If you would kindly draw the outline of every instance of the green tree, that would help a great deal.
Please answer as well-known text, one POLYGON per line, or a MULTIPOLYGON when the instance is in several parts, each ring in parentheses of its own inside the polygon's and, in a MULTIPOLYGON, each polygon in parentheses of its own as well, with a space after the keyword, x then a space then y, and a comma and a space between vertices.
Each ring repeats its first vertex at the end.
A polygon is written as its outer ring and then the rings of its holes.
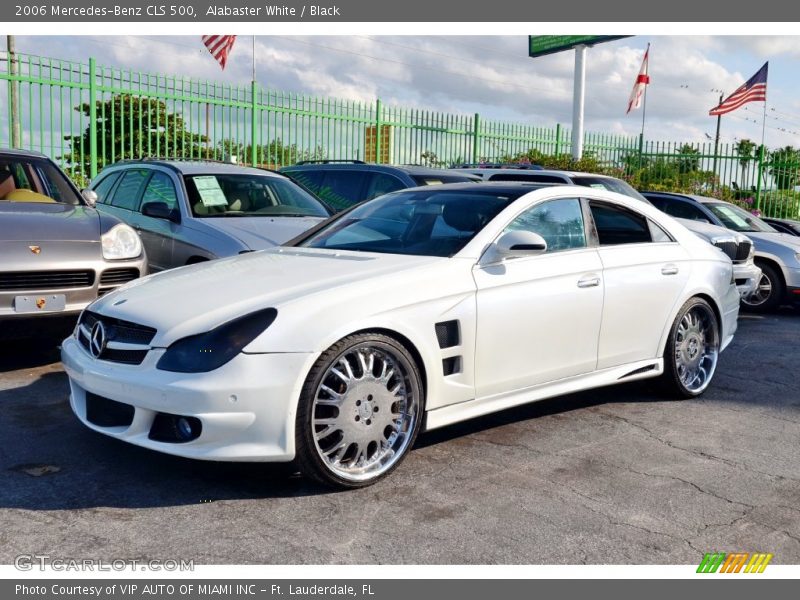
POLYGON ((793 189, 800 178, 800 150, 790 146, 785 146, 784 148, 770 152, 768 166, 770 175, 772 176, 778 189, 783 190, 793 189))
POLYGON ((677 151, 678 157, 676 160, 677 168, 679 173, 685 174, 699 171, 700 159, 700 151, 694 148, 689 144, 685 144, 677 151))
MULTIPOLYGON (((89 118, 93 110, 96 121, 97 162, 98 170, 121 159, 151 156, 169 157, 176 156, 202 156, 207 150, 203 144, 208 140, 205 136, 187 131, 184 119, 180 114, 169 111, 165 102, 155 99, 120 93, 105 101, 97 100, 94 107, 85 102, 74 109, 89 118)), ((62 158, 67 165, 70 175, 81 184, 89 178, 91 161, 90 148, 91 132, 89 124, 81 135, 69 135, 64 138, 70 145, 70 149, 62 158)))
MULTIPOLYGON (((326 152, 320 145, 312 149, 299 149, 296 144, 286 144, 279 138, 275 138, 267 144, 256 146, 256 162, 259 166, 271 168, 294 164, 303 160, 322 160, 326 158, 326 152)), ((230 139, 226 139, 217 143, 213 158, 220 160, 228 160, 230 156, 236 156, 239 163, 250 164, 251 160, 252 145, 243 143, 230 139)))
POLYGON ((738 141, 735 148, 736 153, 739 157, 740 173, 741 177, 740 178, 739 187, 743 190, 748 184, 748 175, 749 167, 754 158, 754 152, 756 148, 756 143, 749 139, 745 138, 738 141))

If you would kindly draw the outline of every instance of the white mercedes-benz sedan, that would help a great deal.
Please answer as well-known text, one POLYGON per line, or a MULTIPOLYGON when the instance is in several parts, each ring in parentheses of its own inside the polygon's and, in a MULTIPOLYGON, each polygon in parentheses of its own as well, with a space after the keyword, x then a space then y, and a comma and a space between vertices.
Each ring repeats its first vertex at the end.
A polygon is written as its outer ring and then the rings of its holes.
POLYGON ((657 376, 671 398, 699 396, 712 381, 720 352, 730 343, 737 326, 739 301, 729 258, 653 207, 616 193, 582 187, 479 183, 413 188, 376 198, 328 220, 284 246, 164 272, 134 282, 96 301, 84 311, 73 335, 63 343, 62 358, 70 380, 72 409, 89 428, 148 449, 199 459, 226 461, 296 461, 303 473, 325 484, 348 488, 370 485, 393 470, 406 457, 418 433, 531 401, 615 383, 657 376))

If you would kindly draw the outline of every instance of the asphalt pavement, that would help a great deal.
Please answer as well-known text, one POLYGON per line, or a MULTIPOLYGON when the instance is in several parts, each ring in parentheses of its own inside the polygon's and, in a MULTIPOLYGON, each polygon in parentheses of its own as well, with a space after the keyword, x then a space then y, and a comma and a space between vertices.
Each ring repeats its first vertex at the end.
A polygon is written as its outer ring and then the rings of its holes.
POLYGON ((128 445, 88 430, 73 417, 68 405, 68 385, 56 350, 38 345, 6 344, 0 348, 0 564, 11 564, 19 554, 44 554, 62 558, 194 560, 196 564, 559 564, 698 564, 706 551, 771 552, 775 564, 800 564, 800 311, 768 316, 743 315, 733 345, 721 356, 716 378, 703 398, 687 401, 664 399, 651 382, 633 383, 551 399, 421 435, 414 450, 391 477, 360 491, 330 492, 279 465, 210 463, 172 457, 128 445))

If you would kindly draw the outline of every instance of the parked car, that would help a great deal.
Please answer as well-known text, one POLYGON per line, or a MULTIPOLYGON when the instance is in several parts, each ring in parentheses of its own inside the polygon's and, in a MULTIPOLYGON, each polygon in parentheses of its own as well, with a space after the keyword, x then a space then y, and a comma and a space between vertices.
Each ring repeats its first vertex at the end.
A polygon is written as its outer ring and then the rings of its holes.
POLYGON ((84 199, 74 185, 55 163, 43 154, 17 150, 0 150, 0 339, 26 338, 44 336, 62 336, 74 327, 80 311, 97 298, 146 273, 146 258, 136 233, 117 219, 100 213, 84 199))
MULTIPOLYGON (((753 246, 752 241, 745 235, 720 226, 689 219, 683 219, 673 214, 686 227, 703 239, 723 251, 733 261, 735 281, 741 298, 749 297, 756 289, 761 276, 761 271, 754 261, 753 246)), ((625 181, 610 176, 582 172, 538 169, 534 170, 482 168, 466 168, 468 172, 479 176, 488 181, 512 181, 557 184, 571 184, 616 192, 646 202, 650 202, 625 181)))
POLYGON ((800 221, 788 219, 784 219, 765 217, 761 217, 762 220, 779 232, 788 234, 793 236, 800 237, 800 221))
POLYGON ((161 452, 200 459, 231 461, 297 461, 304 473, 324 483, 347 488, 369 485, 389 473, 407 454, 421 428, 433 429, 516 405, 589 388, 656 376, 673 399, 698 396, 711 384, 719 356, 736 332, 739 303, 729 258, 647 203, 605 191, 573 187, 478 183, 420 187, 388 194, 361 204, 285 246, 165 272, 99 300, 84 312, 75 334, 62 344, 62 360, 70 380, 72 410, 87 427, 112 437, 161 452), (104 333, 121 324, 113 341, 124 342, 129 354, 120 358, 104 333))
POLYGON ((786 302, 796 303, 800 301, 800 239, 778 231, 751 213, 733 204, 709 197, 659 192, 642 192, 654 205, 668 214, 724 227, 747 235, 754 242, 755 264, 761 268, 762 274, 756 290, 743 298, 744 305, 752 311, 771 311, 786 302))
POLYGON ((407 165, 399 166, 366 163, 358 160, 335 161, 331 160, 302 161, 294 165, 281 168, 279 172, 286 174, 309 189, 336 210, 342 210, 361 202, 390 192, 417 186, 476 181, 479 179, 467 173, 455 173, 449 170, 407 165))
POLYGON ((274 246, 291 239, 330 216, 330 211, 308 192, 284 176, 265 170, 211 161, 189 160, 148 160, 120 161, 104 169, 92 182, 90 189, 94 192, 99 210, 123 220, 137 230, 146 249, 152 270, 157 271, 274 246))
MULTIPOLYGON (((464 170, 475 171, 474 174, 484 180, 489 180, 492 173, 501 168, 504 172, 513 174, 514 172, 534 170, 543 170, 542 166, 534 164, 516 163, 491 163, 483 162, 481 163, 463 163, 451 168, 455 170, 464 170)), ((514 179, 505 179, 509 181, 514 179)))

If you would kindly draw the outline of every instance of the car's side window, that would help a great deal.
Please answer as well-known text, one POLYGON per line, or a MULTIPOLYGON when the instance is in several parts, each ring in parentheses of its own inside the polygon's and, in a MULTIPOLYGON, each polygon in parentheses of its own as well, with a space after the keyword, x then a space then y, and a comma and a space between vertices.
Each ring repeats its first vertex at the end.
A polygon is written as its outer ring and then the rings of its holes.
POLYGON ((695 206, 688 202, 681 200, 675 200, 677 201, 666 202, 662 210, 673 217, 708 222, 709 220, 699 207, 695 206))
POLYGON ((590 202, 590 208, 597 232, 599 244, 603 246, 653 242, 648 220, 643 216, 630 210, 620 207, 598 202, 590 202))
POLYGON ((366 199, 371 199, 390 192, 403 189, 407 186, 395 176, 383 173, 373 173, 370 178, 366 195, 366 199))
POLYGON ((109 193, 118 179, 121 172, 113 172, 102 178, 95 186, 93 190, 97 195, 97 203, 104 204, 108 203, 109 197, 109 193))
POLYGON ((145 180, 149 174, 149 171, 145 169, 130 169, 123 175, 122 179, 114 192, 110 203, 112 206, 129 210, 136 210, 138 203, 139 192, 145 180))
POLYGON ((338 210, 346 208, 356 203, 363 201, 364 181, 368 175, 365 171, 332 169, 327 171, 319 191, 319 196, 326 202, 338 210))
POLYGON ((583 248, 587 246, 585 229, 580 199, 558 199, 544 202, 527 210, 514 219, 507 227, 505 231, 520 230, 533 232, 542 236, 547 243, 547 253, 578 248, 583 248))
POLYGON ((149 202, 158 202, 166 204, 171 209, 178 208, 177 196, 174 184, 168 175, 160 171, 156 171, 148 182, 143 194, 141 206, 149 202))

